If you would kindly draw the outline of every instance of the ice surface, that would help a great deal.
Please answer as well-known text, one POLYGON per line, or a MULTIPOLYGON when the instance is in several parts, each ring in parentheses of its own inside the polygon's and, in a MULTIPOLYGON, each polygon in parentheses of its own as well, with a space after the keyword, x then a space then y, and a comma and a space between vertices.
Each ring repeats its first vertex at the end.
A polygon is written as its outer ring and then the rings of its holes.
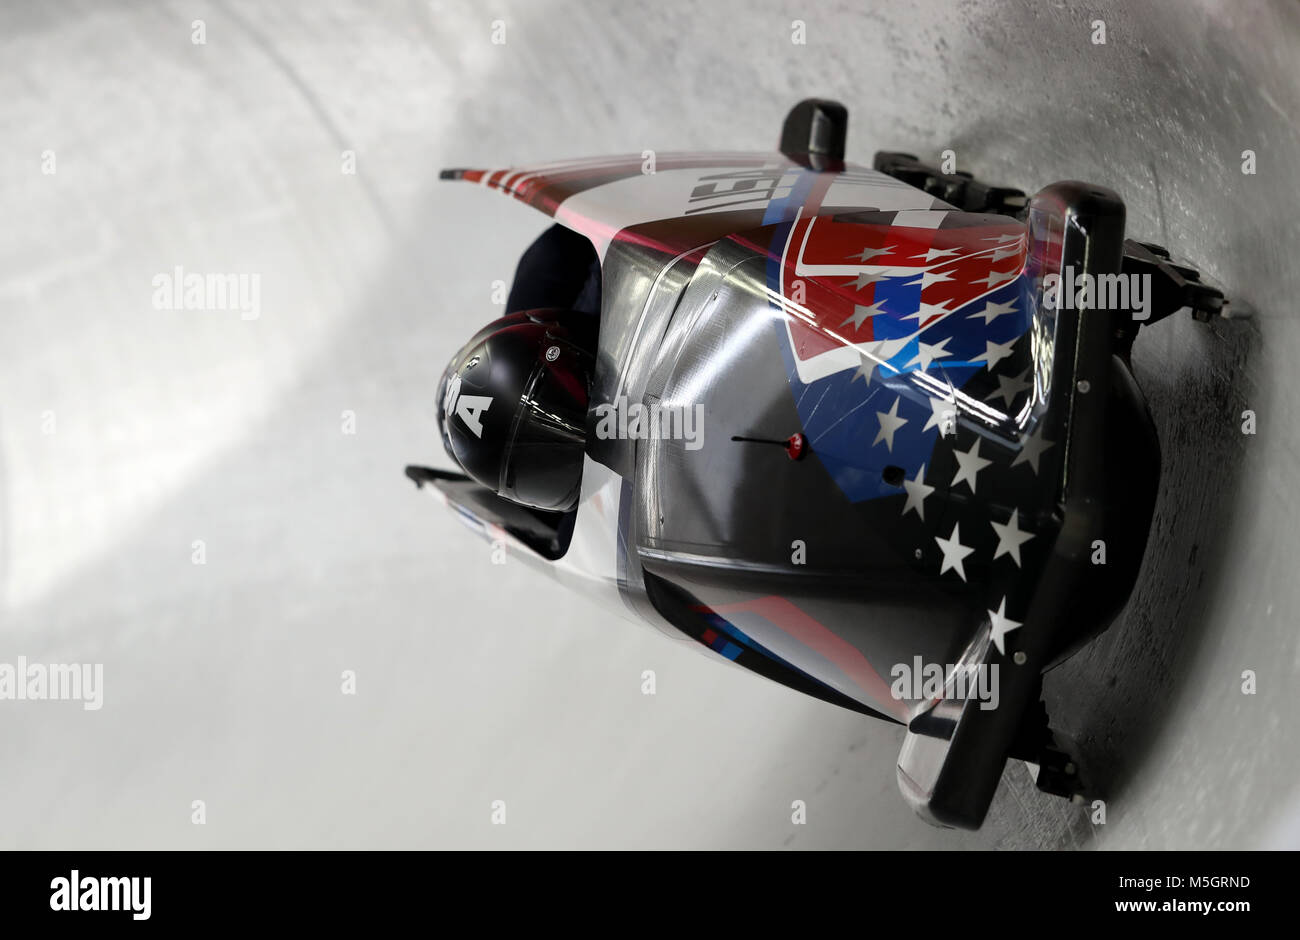
POLYGON ((0 17, 0 425, 0 658, 104 663, 104 708, 90 713, 71 703, 0 702, 0 847, 1208 847, 1300 844, 1300 743, 1292 718, 1300 635, 1296 265, 1300 7, 1281 3, 745 3, 465 3, 4 4, 0 17), (1168 244, 1260 310, 1249 325, 1165 322, 1140 339, 1135 362, 1162 436, 1166 474, 1144 577, 1122 622, 1048 681, 1056 721, 1079 737, 1089 771, 1109 792, 1106 825, 1034 789, 1026 767, 1012 763, 981 833, 940 832, 913 818, 895 789, 900 730, 799 696, 616 618, 515 564, 492 566, 487 549, 401 475, 405 462, 445 463, 434 431, 434 384, 450 352, 497 311, 490 294, 545 220, 497 195, 436 179, 438 169, 644 150, 772 148, 787 107, 814 94, 850 106, 850 154, 955 150, 960 168, 1031 191, 1057 178, 1095 180, 1126 197, 1131 235, 1168 244), (153 309, 151 278, 175 268, 261 273, 260 315, 153 309), (507 825, 490 824, 491 801, 507 801, 507 825), (807 826, 791 825, 791 801, 807 802, 807 826), (1258 435, 1240 433, 1245 408, 1258 412, 1258 435), (340 694, 342 671, 356 670, 357 695, 340 694), (657 671, 658 695, 640 694, 645 669, 657 671), (792 19, 806 21, 807 45, 791 43, 792 19), (207 825, 191 824, 192 801, 206 801, 207 825), (1258 673, 1258 694, 1240 692, 1245 669, 1258 673), (1258 174, 1240 172, 1245 149, 1257 152, 1258 174), (1107 44, 1091 43, 1095 18, 1106 20, 1107 44), (206 45, 191 43, 194 18, 205 20, 206 45), (496 17, 506 21, 505 45, 490 42, 496 17))

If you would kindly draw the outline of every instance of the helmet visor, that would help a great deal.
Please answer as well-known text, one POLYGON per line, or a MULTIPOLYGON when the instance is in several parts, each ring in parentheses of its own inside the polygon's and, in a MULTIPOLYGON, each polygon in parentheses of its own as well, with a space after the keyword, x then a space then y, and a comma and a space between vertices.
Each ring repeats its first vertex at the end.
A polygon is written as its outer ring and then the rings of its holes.
POLYGON ((504 458, 500 491, 501 495, 527 505, 546 510, 567 511, 577 504, 584 460, 587 390, 579 375, 565 370, 539 365, 523 395, 504 458))

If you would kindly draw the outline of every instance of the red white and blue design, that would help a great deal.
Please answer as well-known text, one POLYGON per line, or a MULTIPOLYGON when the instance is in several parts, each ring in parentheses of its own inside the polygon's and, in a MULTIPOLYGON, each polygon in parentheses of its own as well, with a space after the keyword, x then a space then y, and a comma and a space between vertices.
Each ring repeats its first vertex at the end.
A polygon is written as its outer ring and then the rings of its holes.
MULTIPOLYGON (((779 153, 645 153, 508 168, 443 171, 532 206, 590 241, 600 262, 601 301, 578 505, 555 522, 545 559, 515 538, 514 557, 732 663, 839 706, 908 724, 898 781, 906 798, 924 817, 946 825, 978 827, 1012 746, 1045 769, 1039 787, 1068 796, 1079 791, 1072 766, 1053 745, 1038 705, 1042 671, 1111 623, 1125 604, 1142 564, 1159 482, 1159 443, 1127 359, 1137 328, 1130 311, 1057 309, 1044 303, 1045 278, 1073 267, 1095 277, 1120 277, 1130 259, 1119 195, 1092 183, 1055 182, 1032 197, 924 165, 906 154, 878 153, 874 170, 842 162, 846 112, 836 103, 810 99, 789 112, 779 153), (700 408, 704 435, 690 445, 670 436, 607 440, 592 430, 591 411, 627 397, 634 405, 700 408), (914 664, 1000 668, 999 704, 988 709, 959 695, 895 692, 895 671, 914 664)), ((522 518, 485 484, 443 473, 434 486, 462 513, 501 540, 549 523, 535 514, 522 518)), ((1157 245, 1137 269, 1167 277, 1168 316, 1180 298, 1215 300, 1189 267, 1164 273, 1157 245)))
MULTIPOLYGON (((938 437, 953 430, 957 394, 974 375, 1028 360, 1016 350, 1030 328, 1029 282, 1022 275, 1027 254, 1024 225, 999 216, 973 216, 943 209, 817 214, 818 174, 807 172, 813 189, 792 218, 778 225, 768 279, 789 315, 783 322, 787 368, 806 438, 847 496, 854 500, 894 495, 898 490, 865 468, 887 463, 902 468, 909 479, 929 461, 938 437), (863 448, 879 448, 888 458, 863 461, 863 448)), ((790 213, 791 201, 773 201, 768 216, 790 213)))

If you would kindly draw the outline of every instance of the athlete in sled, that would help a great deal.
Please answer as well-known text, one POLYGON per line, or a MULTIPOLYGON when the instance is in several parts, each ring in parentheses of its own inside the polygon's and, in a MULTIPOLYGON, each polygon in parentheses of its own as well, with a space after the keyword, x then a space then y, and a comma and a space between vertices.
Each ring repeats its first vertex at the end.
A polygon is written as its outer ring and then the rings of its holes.
POLYGON ((1224 297, 1157 247, 1124 240, 1124 203, 1109 189, 1073 181, 1052 184, 1033 197, 928 167, 906 154, 877 153, 872 170, 844 162, 845 108, 811 99, 789 112, 777 153, 683 153, 590 159, 515 169, 444 171, 443 176, 503 193, 551 216, 562 227, 533 249, 545 264, 522 264, 507 317, 486 326, 451 361, 438 394, 444 445, 464 474, 409 467, 408 476, 443 496, 472 526, 518 546, 518 556, 666 632, 809 695, 908 727, 897 770, 901 792, 924 819, 972 829, 981 825, 1008 756, 1037 764, 1039 788, 1069 797, 1085 791, 1074 764, 1050 731, 1041 696, 1042 673, 1111 623, 1130 593, 1143 557, 1161 470, 1155 431, 1129 367, 1129 352, 1138 330, 1186 307, 1199 319, 1227 315, 1224 297), (686 423, 661 418, 702 414, 694 436, 675 432, 686 423))

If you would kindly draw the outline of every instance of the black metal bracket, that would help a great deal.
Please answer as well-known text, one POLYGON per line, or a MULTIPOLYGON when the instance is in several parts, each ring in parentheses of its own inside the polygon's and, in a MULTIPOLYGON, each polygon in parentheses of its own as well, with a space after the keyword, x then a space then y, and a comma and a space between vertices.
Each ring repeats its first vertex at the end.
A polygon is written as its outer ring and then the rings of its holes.
POLYGON ((1022 190, 1009 187, 992 186, 975 180, 971 174, 963 171, 947 173, 935 167, 920 162, 913 154, 880 151, 873 156, 873 168, 944 201, 962 211, 995 213, 1022 218, 1029 200, 1022 190))
POLYGON ((1226 303, 1223 293, 1217 289, 1201 282, 1199 272, 1191 267, 1174 263, 1166 249, 1158 245, 1125 239, 1122 273, 1148 275, 1152 282, 1151 315, 1146 323, 1154 322, 1185 308, 1189 308, 1194 318, 1204 322, 1222 314, 1226 303))

